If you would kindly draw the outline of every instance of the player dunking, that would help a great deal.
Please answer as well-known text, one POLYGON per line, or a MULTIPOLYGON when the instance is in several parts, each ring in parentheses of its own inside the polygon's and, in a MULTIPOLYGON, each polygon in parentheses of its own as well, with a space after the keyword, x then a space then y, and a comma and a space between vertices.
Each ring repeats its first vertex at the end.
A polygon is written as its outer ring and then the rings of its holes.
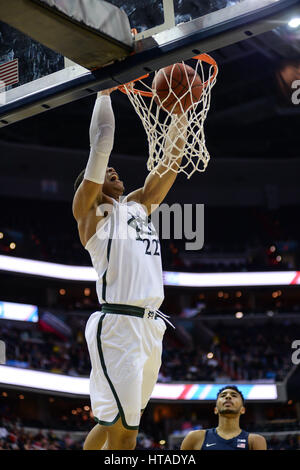
POLYGON ((256 434, 252 434, 240 429, 240 416, 245 413, 244 400, 242 393, 234 386, 227 386, 219 390, 214 413, 218 415, 218 427, 210 429, 204 430, 193 431, 188 434, 183 441, 181 446, 181 450, 266 450, 266 441, 263 436, 256 434))
MULTIPOLYGON (((142 188, 136 190, 120 201, 125 188, 114 168, 107 167, 114 140, 115 123, 110 96, 112 89, 98 93, 90 126, 90 153, 87 165, 75 181, 75 194, 73 202, 73 214, 77 222, 81 243, 90 254, 92 263, 98 275, 96 286, 101 311, 93 313, 86 324, 85 334, 91 360, 90 395, 93 414, 98 424, 89 432, 84 445, 85 450, 107 449, 111 450, 134 449, 142 410, 146 407, 156 382, 161 362, 162 341, 166 326, 163 316, 158 310, 164 298, 160 246, 153 224, 147 222, 153 206, 161 203, 174 183, 177 173, 170 170, 163 175, 149 174, 142 188), (128 232, 129 237, 120 236, 128 232)), ((170 156, 174 158, 173 168, 177 169, 180 164, 185 143, 184 138, 187 125, 186 116, 182 115, 176 123, 172 120, 168 134, 173 146, 165 156, 165 162, 169 162, 170 156)), ((158 173, 165 171, 164 161, 158 169, 158 173)))

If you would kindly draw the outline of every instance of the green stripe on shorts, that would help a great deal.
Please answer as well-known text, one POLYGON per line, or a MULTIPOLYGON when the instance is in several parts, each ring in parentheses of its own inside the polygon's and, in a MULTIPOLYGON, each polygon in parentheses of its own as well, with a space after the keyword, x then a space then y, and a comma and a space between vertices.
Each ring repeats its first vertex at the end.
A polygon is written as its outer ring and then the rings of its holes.
POLYGON ((105 376, 108 382, 118 407, 119 413, 113 422, 109 423, 110 422, 105 422, 98 420, 99 424, 108 425, 114 424, 117 420, 118 416, 120 415, 123 426, 127 429, 132 430, 138 430, 139 426, 129 426, 126 422, 125 415, 121 404, 119 398, 113 385, 109 377, 106 366, 101 345, 101 334, 103 321, 106 315, 105 313, 99 320, 97 332, 97 340, 99 356, 101 365, 105 376))
POLYGON ((95 417, 94 418, 95 421, 99 424, 105 426, 110 426, 116 423, 120 416, 119 412, 116 417, 112 422, 102 421, 95 417))

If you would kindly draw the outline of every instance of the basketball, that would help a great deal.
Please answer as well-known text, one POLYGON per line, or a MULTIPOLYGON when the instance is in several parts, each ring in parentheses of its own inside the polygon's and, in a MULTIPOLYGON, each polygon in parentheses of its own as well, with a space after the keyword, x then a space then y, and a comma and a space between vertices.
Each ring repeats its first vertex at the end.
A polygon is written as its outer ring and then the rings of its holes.
POLYGON ((177 63, 159 70, 152 83, 152 89, 155 95, 154 101, 167 111, 173 114, 179 114, 188 110, 192 104, 196 104, 200 100, 202 93, 203 85, 200 77, 193 68, 182 63, 177 63))

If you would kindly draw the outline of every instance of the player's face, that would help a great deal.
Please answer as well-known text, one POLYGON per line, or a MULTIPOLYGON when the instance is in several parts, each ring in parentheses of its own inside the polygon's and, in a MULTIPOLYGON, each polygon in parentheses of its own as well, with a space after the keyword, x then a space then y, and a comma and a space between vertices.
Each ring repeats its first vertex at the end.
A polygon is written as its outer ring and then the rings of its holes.
POLYGON ((217 400, 215 411, 216 414, 227 415, 233 415, 231 414, 238 415, 244 413, 245 409, 244 410, 242 399, 239 393, 234 390, 230 389, 226 389, 222 391, 217 400))
POLYGON ((106 171, 106 175, 105 180, 103 187, 103 193, 104 193, 109 196, 113 197, 117 197, 121 196, 124 192, 124 186, 123 181, 119 180, 119 175, 113 167, 108 167, 106 171))

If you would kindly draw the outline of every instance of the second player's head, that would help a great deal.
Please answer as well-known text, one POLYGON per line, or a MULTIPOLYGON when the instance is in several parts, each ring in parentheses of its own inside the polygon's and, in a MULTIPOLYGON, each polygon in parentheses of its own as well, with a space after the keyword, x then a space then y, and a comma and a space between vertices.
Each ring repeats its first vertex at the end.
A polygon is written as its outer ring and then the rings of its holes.
POLYGON ((214 411, 214 413, 221 416, 230 417, 239 416, 245 413, 245 407, 244 398, 242 394, 238 388, 234 386, 226 386, 219 390, 217 397, 216 405, 214 411))

